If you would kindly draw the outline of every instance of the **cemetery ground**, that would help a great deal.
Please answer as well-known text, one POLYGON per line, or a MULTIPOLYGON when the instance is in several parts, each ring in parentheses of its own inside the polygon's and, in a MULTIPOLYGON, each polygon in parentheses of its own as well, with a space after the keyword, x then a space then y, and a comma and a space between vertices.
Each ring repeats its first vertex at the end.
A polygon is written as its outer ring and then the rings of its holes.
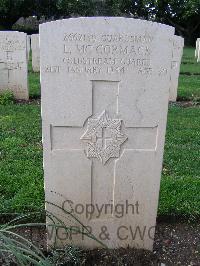
MULTIPOLYGON (((168 263, 184 265, 199 265, 200 261, 200 228, 199 222, 200 212, 200 64, 197 64, 194 55, 194 48, 190 47, 186 47, 183 55, 179 79, 178 100, 176 103, 170 103, 169 109, 162 176, 160 194, 158 214, 158 222, 156 238, 154 248, 154 254, 149 252, 136 252, 131 249, 125 250, 121 249, 115 252, 109 251, 78 252, 74 251, 78 258, 84 256, 82 260, 87 265, 94 263, 98 265, 110 265, 113 263, 121 262, 128 265, 147 265, 156 265, 158 260, 164 263, 168 263)), ((21 101, 13 102, 9 95, 0 98, 0 159, 0 204, 1 222, 13 217, 13 213, 21 214, 44 209, 44 203, 42 157, 41 125, 40 108, 40 96, 39 73, 32 73, 31 64, 29 61, 29 78, 30 100, 27 102, 21 101)), ((36 242, 41 242, 41 235, 44 236, 44 232, 35 235, 36 242)))

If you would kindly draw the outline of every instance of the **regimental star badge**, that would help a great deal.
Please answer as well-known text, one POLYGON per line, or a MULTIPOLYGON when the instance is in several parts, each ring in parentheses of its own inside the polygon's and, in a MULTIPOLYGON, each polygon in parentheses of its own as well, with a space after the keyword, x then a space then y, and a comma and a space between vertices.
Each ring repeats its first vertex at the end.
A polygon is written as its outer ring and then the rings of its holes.
POLYGON ((122 120, 120 119, 111 119, 108 115, 105 110, 101 114, 97 119, 89 118, 87 124, 87 130, 80 139, 87 143, 86 153, 88 158, 97 158, 104 164, 111 158, 118 158, 120 155, 120 149, 122 144, 126 141, 128 137, 121 132, 121 128, 122 120))

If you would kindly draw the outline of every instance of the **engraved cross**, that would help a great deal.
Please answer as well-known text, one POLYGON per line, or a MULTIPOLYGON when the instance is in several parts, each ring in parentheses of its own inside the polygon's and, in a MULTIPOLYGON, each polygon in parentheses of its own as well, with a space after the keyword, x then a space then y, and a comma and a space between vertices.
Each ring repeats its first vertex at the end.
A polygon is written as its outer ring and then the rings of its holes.
MULTIPOLYGON (((87 158, 91 160, 91 202, 89 203, 101 205, 103 204, 115 204, 115 186, 116 164, 119 159, 120 161, 125 151, 156 151, 157 131, 157 127, 127 127, 124 121, 119 116, 119 81, 99 81, 92 81, 92 116, 86 119, 84 127, 52 126, 51 131, 51 147, 52 151, 57 150, 69 150, 74 151, 83 149, 87 158)), ((95 219, 97 213, 93 213, 91 219, 95 219)), ((111 215, 106 215, 107 219, 111 215)))
POLYGON ((20 68, 20 64, 21 64, 20 62, 16 63, 11 60, 13 60, 12 56, 12 52, 8 51, 4 51, 6 52, 6 58, 5 60, 1 60, 0 58, 0 64, 4 65, 2 70, 5 70, 7 73, 7 83, 9 83, 10 77, 10 71, 20 68))
POLYGON ((108 142, 112 140, 112 139, 109 133, 109 129, 108 131, 104 126, 102 129, 102 133, 101 137, 97 137, 97 141, 100 141, 101 143, 102 148, 105 149, 107 146, 108 142))

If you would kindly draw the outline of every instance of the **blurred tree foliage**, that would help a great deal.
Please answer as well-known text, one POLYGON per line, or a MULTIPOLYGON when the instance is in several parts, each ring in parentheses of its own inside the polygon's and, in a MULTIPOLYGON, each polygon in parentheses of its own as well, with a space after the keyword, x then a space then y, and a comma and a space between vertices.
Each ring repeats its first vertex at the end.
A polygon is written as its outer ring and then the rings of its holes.
POLYGON ((67 17, 86 16, 123 16, 146 19, 168 24, 174 26, 178 34, 184 36, 189 43, 193 43, 196 37, 200 37, 200 0, 138 0, 134 1, 130 0, 0 0, 0 25, 8 29, 21 17, 26 17, 36 15, 39 19, 42 15, 48 18, 54 17, 56 19, 62 17, 69 18, 67 17))

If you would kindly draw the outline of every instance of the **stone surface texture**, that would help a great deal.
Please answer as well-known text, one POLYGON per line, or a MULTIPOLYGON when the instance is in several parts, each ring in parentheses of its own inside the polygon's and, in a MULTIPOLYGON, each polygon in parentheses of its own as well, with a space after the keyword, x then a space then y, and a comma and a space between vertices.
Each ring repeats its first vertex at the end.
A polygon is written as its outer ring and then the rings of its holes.
POLYGON ((31 35, 27 35, 27 56, 28 60, 30 56, 31 44, 31 35))
POLYGON ((184 42, 184 38, 183 38, 179 36, 174 36, 171 40, 173 44, 172 56, 171 73, 171 82, 169 100, 175 102, 177 98, 177 94, 178 86, 179 76, 181 61, 183 53, 184 42))
POLYGON ((40 70, 40 56, 39 39, 39 34, 34 34, 32 35, 31 36, 31 42, 32 58, 32 68, 34 72, 39 72, 40 70))
POLYGON ((25 33, 13 31, 1 31, 0 34, 0 91, 8 90, 12 91, 16 99, 21 99, 28 100, 29 96, 28 87, 28 81, 27 58, 27 36, 25 33))
POLYGON ((129 246, 139 248, 152 249, 157 210, 163 154, 168 106, 173 43, 168 40, 174 36, 174 28, 165 25, 139 20, 124 18, 118 18, 96 17, 97 18, 75 18, 46 23, 40 26, 41 89, 42 97, 42 121, 43 135, 46 208, 47 212, 51 213, 72 230, 67 232, 61 228, 56 232, 51 228, 52 223, 51 219, 47 218, 48 229, 53 234, 49 237, 48 244, 53 245, 56 236, 57 246, 71 243, 86 248, 95 248, 101 246, 99 242, 76 231, 87 232, 80 224, 84 224, 92 234, 110 248, 125 247, 129 246))

